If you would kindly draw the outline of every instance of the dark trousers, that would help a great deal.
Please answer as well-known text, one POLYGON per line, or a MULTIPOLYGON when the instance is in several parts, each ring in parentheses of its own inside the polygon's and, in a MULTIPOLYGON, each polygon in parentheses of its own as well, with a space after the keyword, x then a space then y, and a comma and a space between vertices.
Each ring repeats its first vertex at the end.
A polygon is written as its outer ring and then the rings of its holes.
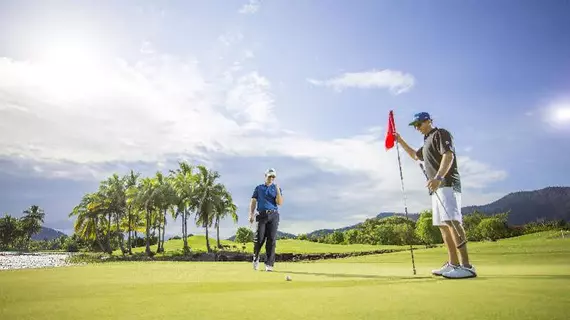
POLYGON ((273 212, 269 213, 261 212, 257 217, 257 227, 254 239, 254 258, 255 260, 259 259, 260 250, 265 241, 266 249, 266 254, 265 265, 273 266, 275 261, 275 255, 276 239, 279 221, 279 212, 273 212))

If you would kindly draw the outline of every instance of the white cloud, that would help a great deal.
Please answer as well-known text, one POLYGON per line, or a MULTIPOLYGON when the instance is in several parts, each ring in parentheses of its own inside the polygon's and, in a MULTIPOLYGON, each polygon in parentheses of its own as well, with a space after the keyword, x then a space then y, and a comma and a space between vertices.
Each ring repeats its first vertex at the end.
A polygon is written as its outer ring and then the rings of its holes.
POLYGON ((35 159, 54 160, 68 160, 81 163, 108 161, 136 161, 142 159, 158 162, 164 154, 193 152, 199 146, 208 146, 231 135, 248 132, 244 128, 257 126, 255 122, 269 119, 272 100, 263 92, 268 86, 267 80, 254 72, 238 80, 237 87, 232 83, 211 83, 203 75, 197 63, 192 60, 183 61, 170 56, 163 56, 140 61, 134 64, 120 63, 105 67, 77 69, 53 68, 48 66, 10 60, 5 58, 0 60, 0 111, 3 124, 0 128, 0 155, 21 155, 35 159), (225 90, 235 95, 247 94, 247 101, 236 102, 229 96, 233 114, 223 115, 224 106, 215 103, 225 101, 225 90))
POLYGON ((259 9, 260 5, 260 1, 258 0, 249 0, 249 2, 241 7, 238 12, 241 14, 252 14, 256 13, 259 9))
MULTIPOLYGON (((31 167, 36 176, 99 178, 115 170, 127 172, 129 163, 141 161, 163 165, 174 157, 188 154, 206 161, 215 161, 216 155, 246 159, 278 156, 311 164, 310 168, 292 165, 276 169, 293 180, 295 173, 308 172, 331 175, 330 184, 322 185, 286 185, 288 206, 295 206, 308 215, 284 222, 284 232, 306 232, 308 227, 331 228, 359 222, 362 216, 373 216, 381 211, 403 211, 403 206, 396 150, 384 151, 382 128, 371 128, 365 134, 331 140, 319 140, 283 129, 275 114, 276 105, 269 80, 258 72, 239 68, 232 64, 218 74, 206 76, 207 67, 191 58, 184 59, 166 55, 155 54, 135 63, 119 62, 107 65, 66 68, 0 58, 0 156, 31 167), (331 218, 311 217, 312 208, 320 208, 331 218), (120 163, 122 167, 104 167, 101 163, 120 163), (310 222, 301 227, 301 220, 310 222)), ((505 178, 506 173, 464 156, 460 162, 466 194, 464 204, 492 198, 482 191, 486 185, 505 178)), ((402 93, 413 85, 413 77, 389 70, 374 80, 367 80, 353 74, 323 83, 332 86, 368 86, 385 87, 396 93, 402 93)), ((402 153, 404 178, 410 212, 426 208, 429 203, 421 170, 402 153)), ((250 181, 252 173, 238 171, 236 179, 250 181)), ((236 229, 228 225, 228 232, 236 229)), ((171 225, 173 231, 180 227, 171 225)), ((239 182, 235 188, 242 188, 239 182)))
POLYGON ((247 59, 253 59, 255 56, 254 52, 251 50, 245 50, 244 53, 244 58, 247 59))
MULTIPOLYGON (((402 206, 401 182, 399 172, 396 150, 384 151, 379 136, 369 135, 363 135, 347 139, 339 139, 327 142, 305 139, 276 144, 276 148, 285 151, 293 157, 301 157, 309 160, 319 167, 324 172, 341 173, 354 176, 354 180, 347 185, 339 184, 321 187, 324 194, 334 195, 338 196, 338 206, 358 210, 358 206, 369 206, 369 212, 391 211, 402 206)), ((492 168, 469 157, 459 157, 460 171, 464 187, 468 193, 478 192, 485 186, 506 178, 506 172, 492 168)), ((425 183, 422 173, 417 164, 401 151, 403 176, 405 189, 408 196, 408 205, 410 210, 420 210, 425 207, 427 201, 425 183)), ((300 189, 295 191, 299 193, 299 198, 311 190, 300 189)), ((315 206, 322 199, 306 199, 302 201, 314 201, 315 206)))
MULTIPOLYGON (((264 155, 269 157, 277 155, 305 161, 313 165, 313 173, 332 176, 324 183, 313 183, 307 182, 287 186, 286 201, 293 201, 296 209, 303 208, 303 220, 313 220, 316 214, 325 214, 330 220, 321 227, 326 228, 333 225, 352 224, 361 221, 360 217, 344 218, 355 215, 365 215, 371 217, 382 211, 404 211, 404 206, 396 150, 384 151, 382 143, 383 130, 373 130, 369 133, 344 139, 319 140, 306 136, 292 134, 251 139, 227 147, 232 150, 232 154, 239 154, 246 157, 264 155)), ((486 193, 484 187, 506 178, 506 172, 492 168, 469 157, 458 157, 464 190, 464 205, 488 203, 497 199, 499 195, 486 193)), ((419 166, 401 151, 403 174, 409 212, 416 212, 431 207, 423 175, 419 166)), ((308 172, 302 167, 292 164, 283 168, 276 168, 281 172, 308 172)), ((245 177, 251 172, 243 172, 245 177)))
POLYGON ((236 84, 228 93, 226 101, 226 108, 239 119, 243 119, 243 122, 246 123, 245 127, 253 129, 275 128, 277 122, 273 114, 273 107, 274 101, 270 93, 270 83, 265 77, 261 76, 256 72, 252 72, 238 79, 236 84))
POLYGON ((413 75, 399 71, 386 69, 384 70, 374 70, 363 72, 358 72, 346 73, 334 78, 326 80, 307 79, 308 82, 314 85, 321 86, 331 87, 338 91, 340 91, 346 88, 374 88, 387 89, 393 94, 398 95, 409 91, 415 84, 415 79, 413 75))
POLYGON ((218 39, 222 44, 228 47, 236 44, 240 42, 244 39, 244 35, 240 32, 229 32, 227 33, 219 36, 218 39))
POLYGON ((153 44, 149 41, 144 41, 141 46, 140 51, 143 54, 153 54, 155 51, 153 47, 153 44))

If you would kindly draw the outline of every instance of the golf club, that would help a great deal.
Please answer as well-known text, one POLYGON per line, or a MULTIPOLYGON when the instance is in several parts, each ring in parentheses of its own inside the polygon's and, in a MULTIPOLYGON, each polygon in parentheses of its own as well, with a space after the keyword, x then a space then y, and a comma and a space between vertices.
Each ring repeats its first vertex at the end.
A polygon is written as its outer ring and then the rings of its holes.
MULTIPOLYGON (((459 232, 458 232, 457 228, 453 222, 450 222, 454 229, 458 239, 462 241, 455 247, 458 249, 462 247, 467 243, 467 239, 462 239, 459 232)), ((434 193, 439 201, 447 216, 450 217, 450 216, 439 195, 436 191, 435 190, 434 193)), ((427 182, 428 180, 429 182, 429 178, 422 163, 418 163, 423 172, 427 182)))

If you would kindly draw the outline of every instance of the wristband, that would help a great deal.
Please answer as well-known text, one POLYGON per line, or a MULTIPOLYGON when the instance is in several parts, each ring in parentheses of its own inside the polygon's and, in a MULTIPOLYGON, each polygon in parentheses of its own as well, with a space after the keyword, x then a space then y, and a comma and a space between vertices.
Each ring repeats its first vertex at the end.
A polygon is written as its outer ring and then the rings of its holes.
POLYGON ((435 177, 435 180, 443 181, 445 179, 443 177, 438 175, 438 176, 435 177))

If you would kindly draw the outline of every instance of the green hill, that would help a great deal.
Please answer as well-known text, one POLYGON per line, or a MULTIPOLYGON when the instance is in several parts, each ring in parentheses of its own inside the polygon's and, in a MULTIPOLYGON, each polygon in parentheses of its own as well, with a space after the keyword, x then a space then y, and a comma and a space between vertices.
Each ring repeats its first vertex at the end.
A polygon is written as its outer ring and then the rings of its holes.
MULTIPOLYGON (((489 215, 500 213, 509 212, 508 221, 510 225, 520 225, 537 221, 542 221, 561 220, 570 221, 570 187, 548 187, 536 190, 513 192, 493 202, 483 205, 461 207, 462 213, 467 215, 476 211, 489 215)), ((358 223, 353 225, 335 229, 320 229, 307 233, 308 238, 328 235, 336 231, 345 231, 356 228, 363 223, 358 223)), ((381 212, 371 219, 380 219, 392 216, 405 216, 405 213, 387 212, 381 212)), ((412 220, 416 221, 419 217, 419 213, 409 213, 408 217, 412 220)))
POLYGON ((31 239, 40 241, 45 240, 51 240, 56 239, 62 236, 67 236, 67 235, 60 231, 51 228, 45 227, 42 226, 40 232, 37 233, 33 235, 31 239))
POLYGON ((485 205, 464 207, 462 209, 463 215, 474 211, 478 211, 487 214, 492 214, 510 211, 508 222, 513 225, 520 225, 536 221, 542 221, 561 220, 570 221, 570 187, 549 187, 537 190, 513 192, 491 203, 485 205))
MULTIPOLYGON (((319 243, 308 241, 292 239, 282 239, 277 240, 276 253, 334 253, 357 252, 371 251, 383 249, 392 249, 403 248, 399 246, 381 246, 357 244, 353 245, 340 245, 319 243)), ((188 244, 193 252, 202 252, 206 251, 206 237, 201 235, 195 235, 188 238, 188 244)), ((172 239, 165 242, 164 246, 165 250, 165 254, 169 254, 178 252, 182 252, 183 244, 183 239, 172 239)), ((225 246, 225 250, 239 251, 243 250, 241 243, 236 243, 229 240, 220 240, 221 244, 225 246)), ((246 243, 245 252, 253 252, 253 243, 246 243)), ((133 248, 133 253, 142 252, 146 251, 144 246, 142 247, 133 248)), ((216 248, 216 239, 210 239, 210 244, 211 248, 216 248)), ((157 245, 153 245, 151 248, 155 253, 157 249, 157 245)), ((113 253, 120 254, 120 250, 113 253)), ((263 253, 266 248, 263 248, 263 253)))
MULTIPOLYGON (((297 236, 293 234, 279 231, 277 231, 276 238, 277 239, 295 239, 297 236)), ((235 235, 232 236, 227 239, 227 240, 234 241, 235 237, 235 235)))

